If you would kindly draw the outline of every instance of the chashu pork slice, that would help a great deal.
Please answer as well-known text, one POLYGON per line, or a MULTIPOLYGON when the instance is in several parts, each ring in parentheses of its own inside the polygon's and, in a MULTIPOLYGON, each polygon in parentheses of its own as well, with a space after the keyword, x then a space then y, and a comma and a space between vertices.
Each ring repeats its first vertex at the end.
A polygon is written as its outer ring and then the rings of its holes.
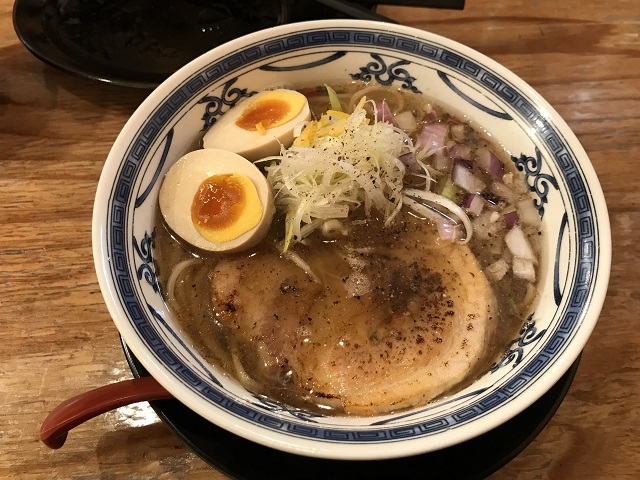
POLYGON ((278 371, 286 367, 291 352, 303 337, 308 312, 323 287, 293 263, 272 252, 262 253, 246 258, 232 258, 219 262, 212 273, 211 280, 213 304, 218 322, 234 330, 236 350, 244 353, 240 361, 258 382, 267 381, 278 376, 278 371))
POLYGON ((221 261, 212 277, 212 296, 224 323, 231 326, 250 343, 258 361, 252 366, 265 367, 263 373, 253 370, 252 377, 261 383, 277 365, 289 372, 290 378, 300 389, 320 401, 339 402, 347 414, 378 415, 425 403, 448 391, 474 374, 485 359, 488 344, 495 330, 495 300, 491 289, 474 256, 467 246, 458 244, 439 244, 433 226, 405 214, 391 229, 373 228, 366 222, 350 226, 351 238, 361 239, 351 244, 346 241, 316 257, 306 252, 315 275, 325 281, 314 281, 293 263, 273 255, 257 255, 249 259, 221 261))
POLYGON ((319 395, 339 399, 347 413, 366 415, 382 414, 427 402, 476 374, 486 359, 488 347, 496 327, 496 303, 492 290, 475 257, 466 245, 454 244, 439 245, 435 233, 424 224, 405 222, 397 229, 390 247, 364 257, 366 266, 362 271, 372 282, 371 293, 336 304, 321 298, 308 314, 319 321, 313 342, 301 345, 291 363, 302 379, 313 378, 306 385, 319 395), (332 318, 331 323, 323 322, 325 318, 332 318))

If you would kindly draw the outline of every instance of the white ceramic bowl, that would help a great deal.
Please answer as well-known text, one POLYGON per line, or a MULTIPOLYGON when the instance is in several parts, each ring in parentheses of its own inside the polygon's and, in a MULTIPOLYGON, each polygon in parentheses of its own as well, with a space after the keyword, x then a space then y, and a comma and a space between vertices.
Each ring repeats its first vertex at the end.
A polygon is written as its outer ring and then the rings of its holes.
POLYGON ((155 90, 134 113, 115 142, 104 167, 96 197, 93 222, 94 255, 100 286, 110 313, 126 343, 152 375, 184 404, 214 424, 259 443, 296 454, 339 459, 383 459, 433 451, 470 439, 509 420, 544 394, 565 372, 581 352, 597 320, 606 293, 611 259, 610 225, 602 192, 586 153, 563 120, 531 87, 499 64, 463 45, 430 33, 391 24, 349 20, 334 20, 286 25, 243 37, 210 51, 179 70, 155 90), (372 418, 321 417, 275 402, 259 400, 201 358, 179 331, 158 290, 154 254, 154 216, 161 179, 168 169, 215 120, 243 96, 277 84, 307 85, 350 82, 354 79, 370 80, 423 93, 492 135, 524 173, 543 215, 544 240, 539 282, 542 294, 534 313, 496 367, 456 395, 411 411, 372 418))

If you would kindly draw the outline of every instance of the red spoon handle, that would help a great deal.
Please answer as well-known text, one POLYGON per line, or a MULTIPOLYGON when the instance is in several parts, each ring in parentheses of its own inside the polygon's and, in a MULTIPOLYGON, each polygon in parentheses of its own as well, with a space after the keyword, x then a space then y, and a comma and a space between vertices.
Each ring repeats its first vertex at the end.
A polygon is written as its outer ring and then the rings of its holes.
POLYGON ((143 401, 149 401, 174 398, 173 396, 152 377, 143 377, 135 379, 123 381, 108 385, 92 390, 69 399, 57 406, 45 419, 40 430, 40 439, 50 448, 57 449, 64 445, 69 430, 94 417, 114 409, 130 404, 143 401))

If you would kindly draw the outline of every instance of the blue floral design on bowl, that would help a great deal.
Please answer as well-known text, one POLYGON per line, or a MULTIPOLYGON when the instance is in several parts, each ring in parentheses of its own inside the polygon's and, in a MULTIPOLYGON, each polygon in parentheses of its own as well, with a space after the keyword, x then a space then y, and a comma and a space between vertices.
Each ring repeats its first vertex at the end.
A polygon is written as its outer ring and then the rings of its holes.
POLYGON ((440 37, 404 27, 357 21, 329 21, 285 26, 254 34, 218 48, 191 63, 158 88, 134 115, 111 151, 99 186, 94 213, 94 253, 101 287, 112 316, 125 341, 147 369, 184 403, 204 417, 247 438, 296 453, 334 458, 387 458, 435 450, 483 433, 523 410, 559 379, 579 354, 594 325, 606 291, 610 258, 609 224, 601 191, 584 151, 563 121, 530 87, 502 67, 474 51, 440 37), (527 326, 492 370, 468 388, 451 397, 415 410, 363 420, 319 416, 268 401, 259 401, 212 367, 188 347, 158 292, 153 254, 153 222, 160 180, 172 162, 189 149, 207 127, 241 98, 274 84, 309 85, 328 82, 347 82, 354 78, 372 79, 437 98, 441 104, 493 133, 527 177, 545 228, 547 254, 541 268, 542 297, 527 326))

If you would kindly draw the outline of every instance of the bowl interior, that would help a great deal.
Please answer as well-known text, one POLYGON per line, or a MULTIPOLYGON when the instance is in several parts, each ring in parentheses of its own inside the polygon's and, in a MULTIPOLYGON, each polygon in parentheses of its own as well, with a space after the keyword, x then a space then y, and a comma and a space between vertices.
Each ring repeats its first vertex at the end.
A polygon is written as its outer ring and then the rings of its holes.
POLYGON ((575 361, 595 325, 606 292, 611 252, 608 218, 600 186, 582 146, 556 112, 526 84, 504 68, 471 49, 435 35, 400 26, 349 20, 286 25, 244 37, 211 51, 181 69, 153 92, 127 123, 109 155, 99 184, 94 213, 94 254, 101 287, 111 314, 126 343, 149 371, 182 402, 208 420, 249 439, 290 452, 329 458, 388 458, 436 450, 472 438, 515 416, 547 391, 575 361), (200 139, 204 131, 240 99, 273 85, 300 87, 325 83, 344 84, 356 80, 371 81, 423 94, 489 135, 508 153, 517 168, 522 171, 543 222, 542 261, 538 279, 541 295, 535 310, 496 366, 470 386, 452 396, 414 410, 371 418, 339 418, 315 414, 249 393, 205 361, 191 346, 165 305, 158 286, 154 256, 154 218, 160 181, 170 166, 200 139))

